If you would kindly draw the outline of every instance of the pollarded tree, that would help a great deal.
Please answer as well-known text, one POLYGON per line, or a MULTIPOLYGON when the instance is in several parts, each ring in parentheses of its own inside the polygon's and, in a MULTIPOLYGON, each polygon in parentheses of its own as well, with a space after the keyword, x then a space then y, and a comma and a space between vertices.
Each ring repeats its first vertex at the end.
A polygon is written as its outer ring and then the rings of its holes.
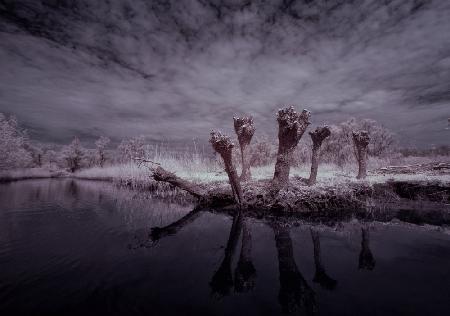
POLYGON ((362 179, 366 178, 367 174, 367 154, 368 146, 370 139, 367 131, 361 131, 352 132, 353 140, 355 146, 356 152, 356 156, 358 163, 359 170, 358 171, 357 179, 362 179))
POLYGON ((64 146, 62 150, 61 155, 66 164, 67 168, 73 173, 81 168, 81 163, 84 156, 85 151, 80 142, 78 138, 79 137, 75 137, 72 142, 68 145, 64 146))
POLYGON ((224 162, 225 170, 228 176, 234 198, 237 204, 242 204, 243 201, 242 196, 242 191, 238 175, 235 167, 232 161, 232 150, 234 145, 229 137, 219 132, 215 131, 211 131, 210 143, 216 152, 220 154, 224 162))
POLYGON ((308 182, 309 185, 312 185, 316 183, 317 174, 318 170, 320 150, 322 143, 324 139, 330 136, 331 132, 328 126, 321 127, 317 127, 314 131, 309 133, 311 137, 313 144, 312 150, 311 167, 311 171, 310 176, 308 182))
POLYGON ((110 142, 110 140, 109 138, 104 136, 100 136, 100 137, 95 143, 96 149, 96 153, 98 164, 102 168, 106 160, 106 156, 105 151, 106 148, 110 142))
POLYGON ((241 118, 237 117, 233 117, 234 123, 234 127, 236 134, 237 134, 241 152, 242 166, 242 172, 240 178, 241 181, 247 181, 251 179, 250 162, 249 149, 249 145, 254 134, 255 129, 252 117, 243 117, 241 118))
POLYGON ((309 124, 310 112, 304 109, 301 113, 297 113, 292 106, 278 110, 277 119, 279 126, 278 137, 279 141, 277 157, 273 181, 274 188, 278 190, 288 184, 289 180, 290 164, 293 152, 309 124))
POLYGON ((25 148, 27 138, 25 131, 21 130, 15 117, 11 117, 7 118, 4 114, 0 113, 0 170, 12 169, 13 168, 26 167, 30 165, 32 161, 31 155, 25 148))

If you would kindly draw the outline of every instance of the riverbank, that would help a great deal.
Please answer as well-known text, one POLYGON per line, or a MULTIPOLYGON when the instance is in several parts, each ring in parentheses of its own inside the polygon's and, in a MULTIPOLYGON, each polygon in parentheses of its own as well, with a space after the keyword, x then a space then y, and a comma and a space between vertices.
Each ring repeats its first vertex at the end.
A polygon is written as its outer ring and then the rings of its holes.
MULTIPOLYGON (((352 214, 356 214, 362 210, 367 214, 389 209, 430 210, 437 209, 441 210, 436 221, 447 222, 450 211, 450 175, 447 170, 427 168, 413 172, 396 173, 396 168, 372 170, 365 180, 356 180, 355 170, 337 168, 333 166, 325 165, 319 171, 317 184, 309 187, 305 181, 310 171, 306 168, 292 168, 290 185, 275 193, 270 189, 273 166, 252 168, 253 181, 242 183, 244 202, 242 207, 256 214, 270 214, 278 215, 298 213, 305 217, 324 218, 335 218, 352 214)), ((0 181, 5 182, 29 179, 60 178, 68 178, 111 182, 118 186, 128 187, 133 190, 150 191, 156 196, 163 198, 175 196, 198 203, 201 207, 224 208, 236 208, 226 174, 222 171, 203 169, 193 169, 175 172, 177 176, 199 187, 206 194, 198 200, 185 191, 166 182, 154 180, 148 168, 134 164, 121 165, 86 169, 73 174, 56 170, 37 169, 12 172, 0 175, 0 181)))

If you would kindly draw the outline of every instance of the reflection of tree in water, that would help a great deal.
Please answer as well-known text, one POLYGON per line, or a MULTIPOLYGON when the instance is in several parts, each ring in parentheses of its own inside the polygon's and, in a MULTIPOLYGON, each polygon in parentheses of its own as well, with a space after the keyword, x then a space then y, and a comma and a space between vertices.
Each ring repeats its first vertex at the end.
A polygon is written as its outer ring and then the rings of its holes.
POLYGON ((280 288, 279 295, 279 301, 282 307, 283 313, 302 312, 308 315, 314 314, 316 309, 315 294, 301 274, 295 262, 294 258, 292 241, 289 233, 289 229, 281 224, 276 223, 272 225, 275 236, 276 247, 278 252, 280 288))
POLYGON ((327 289, 332 290, 336 287, 337 281, 332 278, 328 276, 322 263, 321 254, 320 237, 318 231, 312 229, 310 230, 313 243, 314 251, 315 273, 313 281, 320 284, 323 288, 327 289))
POLYGON ((362 228, 362 233, 361 250, 359 256, 359 269, 362 269, 373 270, 375 266, 376 261, 375 260, 369 246, 369 229, 367 228, 362 228))
POLYGON ((66 189, 67 194, 74 197, 78 197, 79 191, 78 185, 77 184, 74 180, 69 180, 71 181, 67 184, 66 189))
POLYGON ((240 256, 235 271, 235 292, 247 292, 253 289, 255 284, 256 273, 256 269, 255 269, 251 259, 252 243, 251 229, 244 218, 242 225, 242 243, 240 256))
POLYGON ((150 238, 152 241, 156 241, 166 236, 173 235, 177 233, 181 229, 185 226, 195 221, 202 213, 199 209, 195 209, 176 221, 171 224, 164 227, 154 227, 151 229, 150 238))
POLYGON ((231 266, 234 256, 238 242, 240 234, 242 229, 243 219, 242 213, 240 211, 233 217, 233 222, 225 250, 224 258, 220 266, 213 276, 210 285, 213 294, 219 297, 229 295, 233 286, 233 279, 231 266))

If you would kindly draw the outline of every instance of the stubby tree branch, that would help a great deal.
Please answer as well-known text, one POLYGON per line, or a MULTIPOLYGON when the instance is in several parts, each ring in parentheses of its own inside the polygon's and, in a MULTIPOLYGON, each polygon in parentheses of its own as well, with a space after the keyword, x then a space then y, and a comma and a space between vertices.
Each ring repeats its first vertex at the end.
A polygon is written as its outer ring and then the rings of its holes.
POLYGON ((220 154, 224 162, 226 172, 228 176, 234 198, 237 204, 241 205, 243 201, 242 196, 242 191, 236 169, 232 162, 232 151, 234 144, 228 136, 224 135, 220 132, 212 131, 211 133, 210 142, 216 152, 220 154))
POLYGON ((236 134, 237 134, 241 152, 242 164, 242 172, 240 178, 241 181, 247 181, 251 179, 250 163, 250 159, 248 151, 249 149, 249 145, 254 134, 255 129, 252 117, 243 117, 241 118, 237 117, 233 117, 234 123, 234 127, 236 134))
POLYGON ((304 109, 301 113, 297 113, 292 106, 282 109, 280 109, 277 114, 277 119, 279 126, 278 136, 279 142, 277 157, 273 181, 274 188, 278 190, 287 185, 289 181, 290 163, 292 154, 294 150, 309 124, 310 112, 304 109))
POLYGON ((356 149, 356 156, 358 163, 359 170, 358 171, 357 179, 362 179, 366 178, 367 174, 367 151, 370 138, 367 131, 360 131, 352 132, 353 139, 356 149))
POLYGON ((331 132, 328 126, 321 127, 317 127, 314 131, 309 133, 311 137, 313 144, 312 152, 311 167, 311 171, 310 176, 308 182, 309 185, 312 185, 316 183, 319 162, 320 148, 324 139, 330 136, 331 132))

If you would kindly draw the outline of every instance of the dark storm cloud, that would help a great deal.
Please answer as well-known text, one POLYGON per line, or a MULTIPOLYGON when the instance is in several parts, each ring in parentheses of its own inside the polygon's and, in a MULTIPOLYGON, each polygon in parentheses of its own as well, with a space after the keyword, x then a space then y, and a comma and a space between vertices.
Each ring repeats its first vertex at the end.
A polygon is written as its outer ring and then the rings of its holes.
POLYGON ((225 130, 231 131, 231 118, 234 114, 253 113, 260 132, 275 134, 274 112, 281 104, 293 104, 311 109, 315 123, 340 121, 350 115, 377 119, 413 143, 446 143, 448 136, 444 129, 449 115, 450 101, 450 2, 445 0, 427 1, 205 1, 149 1, 139 0, 97 1, 79 0, 4 1, 0 2, 0 111, 15 114, 40 137, 64 142, 76 133, 95 136, 104 134, 119 138, 142 134, 155 138, 206 138, 210 128, 221 127, 225 130))

